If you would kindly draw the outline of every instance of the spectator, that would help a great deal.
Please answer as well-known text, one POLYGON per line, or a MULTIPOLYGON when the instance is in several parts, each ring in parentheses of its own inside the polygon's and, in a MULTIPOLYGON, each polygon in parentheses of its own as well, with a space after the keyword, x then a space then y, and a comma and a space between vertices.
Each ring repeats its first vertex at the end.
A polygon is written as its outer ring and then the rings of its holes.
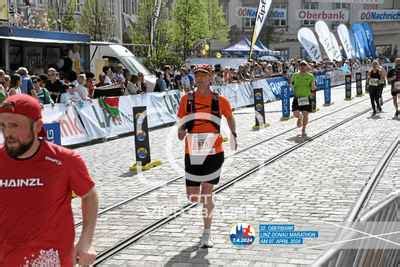
POLYGON ((121 84, 125 83, 124 71, 123 66, 122 64, 118 64, 116 68, 116 72, 114 76, 114 81, 119 84, 121 84))
POLYGON ((21 67, 15 72, 20 75, 21 85, 20 84, 21 93, 27 94, 31 94, 31 91, 33 87, 32 79, 31 81, 27 68, 23 67, 21 67))
POLYGON ((4 82, 5 76, 6 74, 4 70, 0 69, 0 83, 4 82))
POLYGON ((11 77, 10 84, 10 88, 8 90, 7 95, 10 96, 18 94, 21 94, 21 90, 20 88, 21 82, 21 78, 19 74, 13 74, 11 77))
POLYGON ((147 86, 144 80, 144 76, 143 73, 139 72, 138 75, 138 83, 137 83, 140 89, 140 93, 146 93, 147 91, 147 86))
POLYGON ((37 98, 42 105, 49 104, 50 104, 54 105, 54 101, 53 101, 49 92, 45 87, 44 89, 45 84, 47 80, 47 76, 43 74, 38 77, 32 77, 32 81, 33 85, 32 94, 33 97, 37 98))
POLYGON ((111 85, 110 84, 106 84, 106 82, 105 81, 107 76, 104 73, 100 73, 99 76, 99 82, 94 86, 98 87, 102 87, 107 85, 111 85))
POLYGON ((181 79, 181 83, 182 89, 184 92, 188 92, 192 90, 192 84, 190 76, 188 70, 184 67, 182 67, 181 70, 182 77, 181 79))
POLYGON ((87 100, 89 99, 89 95, 88 88, 86 86, 87 82, 86 75, 84 74, 80 74, 78 77, 78 87, 77 85, 78 92, 83 100, 87 100))
POLYGON ((157 79, 156 82, 154 90, 154 92, 163 92, 167 90, 167 85, 165 79, 163 79, 163 74, 159 71, 157 71, 156 74, 157 79))
POLYGON ((91 98, 93 98, 95 87, 95 76, 92 72, 88 72, 87 74, 86 72, 87 83, 86 81, 86 86, 88 90, 88 96, 91 98))
POLYGON ((172 80, 171 67, 169 65, 165 65, 163 69, 164 73, 164 78, 167 88, 170 88, 170 90, 173 86, 172 85, 172 80))
POLYGON ((6 92, 9 90, 10 86, 11 77, 10 76, 6 74, 5 76, 4 74, 4 82, 3 86, 6 92))
POLYGON ((233 82, 232 81, 232 75, 228 67, 225 67, 224 70, 223 76, 224 82, 225 84, 233 82))
POLYGON ((5 83, 0 82, 0 104, 6 99, 7 95, 6 91, 3 85, 5 83))
POLYGON ((125 95, 135 95, 139 93, 140 91, 140 87, 138 85, 139 78, 136 74, 132 74, 131 76, 130 74, 130 81, 129 79, 126 86, 125 95))
POLYGON ((63 83, 59 79, 57 71, 53 68, 49 68, 47 73, 48 79, 46 82, 44 87, 49 91, 52 99, 54 103, 59 103, 61 94, 65 93, 65 87, 63 83))
POLYGON ((70 83, 66 92, 61 95, 61 99, 60 101, 62 104, 69 105, 73 104, 78 105, 80 106, 83 102, 83 100, 80 95, 79 92, 78 88, 72 83, 70 83))
POLYGON ((112 84, 112 80, 114 77, 114 75, 111 69, 112 68, 108 66, 104 66, 103 69, 103 74, 105 75, 104 80, 104 85, 110 85, 112 84))

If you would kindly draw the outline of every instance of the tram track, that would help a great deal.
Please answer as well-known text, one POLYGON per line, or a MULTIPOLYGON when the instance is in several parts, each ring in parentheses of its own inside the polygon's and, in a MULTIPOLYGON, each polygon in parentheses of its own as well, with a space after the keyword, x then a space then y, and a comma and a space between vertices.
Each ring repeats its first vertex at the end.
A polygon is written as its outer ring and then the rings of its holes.
MULTIPOLYGON (((125 238, 109 248, 100 252, 95 262, 95 266, 99 265, 119 252, 137 242, 146 236, 179 217, 190 210, 199 205, 195 203, 189 203, 182 206, 168 215, 156 220, 125 238)), ((335 124, 307 139, 303 142, 290 147, 242 173, 229 181, 214 189, 214 193, 217 194, 222 192, 236 183, 248 177, 263 168, 281 159, 291 153, 301 148, 307 144, 327 134, 341 126, 352 121, 353 120, 360 117, 370 111, 370 107, 335 124)), ((293 128, 288 130, 255 144, 235 153, 231 157, 248 150, 256 146, 266 142, 290 132, 298 128, 293 128)), ((363 100, 340 109, 324 115, 312 121, 320 120, 325 117, 341 111, 358 104, 367 101, 363 100)), ((174 181, 171 180, 167 182, 171 183, 174 181)), ((181 178, 181 177, 175 179, 175 181, 181 178)), ((389 101, 391 100, 386 100, 385 103, 389 101)), ((150 192, 156 191, 155 189, 150 192)))

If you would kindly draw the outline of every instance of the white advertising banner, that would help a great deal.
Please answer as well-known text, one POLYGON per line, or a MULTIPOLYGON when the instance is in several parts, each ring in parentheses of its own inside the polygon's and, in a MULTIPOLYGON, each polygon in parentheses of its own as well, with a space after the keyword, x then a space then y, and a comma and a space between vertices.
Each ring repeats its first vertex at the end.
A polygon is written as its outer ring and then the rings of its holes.
POLYGON ((349 20, 349 12, 346 10, 322 10, 312 9, 304 10, 306 9, 302 9, 297 11, 297 19, 300 20, 307 20, 316 21, 320 20, 329 21, 336 21, 345 22, 349 20))
POLYGON ((340 24, 337 29, 337 31, 338 35, 343 47, 347 57, 349 59, 353 58, 353 55, 355 55, 355 53, 350 37, 349 31, 346 25, 344 24, 340 24))
POLYGON ((396 9, 398 10, 390 9, 392 10, 360 10, 357 15, 356 19, 357 21, 366 22, 388 22, 392 21, 393 22, 400 21, 400 10, 396 9))
POLYGON ((315 61, 319 62, 322 60, 321 53, 318 41, 315 35, 311 29, 307 28, 301 28, 298 33, 298 39, 299 41, 307 52, 310 57, 315 61))
POLYGON ((331 40, 333 44, 333 45, 335 48, 335 55, 334 53, 335 60, 339 61, 343 61, 342 60, 341 50, 339 45, 335 36, 332 32, 330 32, 331 36, 331 40))
POLYGON ((66 106, 61 104, 56 104, 54 107, 50 105, 45 105, 42 112, 44 123, 48 123, 59 122, 60 124, 62 145, 70 145, 87 142, 91 140, 87 134, 85 128, 80 121, 76 111, 74 107, 70 105, 66 106))
POLYGON ((328 26, 327 25, 324 21, 317 21, 315 25, 315 30, 318 35, 320 43, 321 43, 330 61, 331 61, 335 60, 336 56, 336 49, 334 45, 331 37, 331 33, 328 26))

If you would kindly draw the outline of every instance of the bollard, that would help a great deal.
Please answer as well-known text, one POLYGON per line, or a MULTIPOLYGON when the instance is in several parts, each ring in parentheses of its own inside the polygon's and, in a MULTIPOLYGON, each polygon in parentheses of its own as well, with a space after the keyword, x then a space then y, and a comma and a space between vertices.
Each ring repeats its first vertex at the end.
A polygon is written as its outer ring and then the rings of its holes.
POLYGON ((356 96, 359 97, 363 96, 362 81, 362 74, 359 72, 357 72, 356 75, 356 92, 357 92, 356 96))
POLYGON ((325 80, 324 85, 324 106, 330 106, 331 104, 331 80, 328 76, 325 80))
POLYGON ((133 107, 134 126, 135 142, 135 148, 136 162, 130 168, 130 172, 137 173, 141 171, 146 171, 157 166, 161 165, 161 161, 157 160, 151 161, 150 147, 148 126, 146 106, 140 106, 136 107, 133 107))
POLYGON ((257 130, 261 128, 263 128, 267 126, 266 122, 265 113, 264 103, 263 90, 262 88, 255 88, 254 91, 254 98, 255 118, 255 125, 253 126, 253 130, 257 130))
POLYGON ((352 87, 352 79, 351 75, 346 75, 345 78, 345 100, 348 101, 352 99, 352 90, 351 85, 352 87))
POLYGON ((288 86, 282 86, 281 88, 281 92, 282 110, 282 116, 281 120, 289 120, 290 118, 290 87, 288 86))
POLYGON ((57 122, 53 123, 44 124, 43 126, 45 130, 45 136, 46 140, 53 143, 58 145, 62 145, 61 142, 61 133, 60 124, 57 122))

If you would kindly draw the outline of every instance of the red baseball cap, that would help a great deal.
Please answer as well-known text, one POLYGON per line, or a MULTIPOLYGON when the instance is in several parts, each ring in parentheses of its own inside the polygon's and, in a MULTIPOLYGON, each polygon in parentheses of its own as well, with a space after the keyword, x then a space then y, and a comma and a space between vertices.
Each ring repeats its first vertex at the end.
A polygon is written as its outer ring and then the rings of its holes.
POLYGON ((0 106, 0 113, 10 113, 22 115, 27 117, 34 121, 36 121, 42 118, 41 111, 41 106, 38 100, 35 98, 26 94, 17 94, 6 98, 4 102, 0 106))

